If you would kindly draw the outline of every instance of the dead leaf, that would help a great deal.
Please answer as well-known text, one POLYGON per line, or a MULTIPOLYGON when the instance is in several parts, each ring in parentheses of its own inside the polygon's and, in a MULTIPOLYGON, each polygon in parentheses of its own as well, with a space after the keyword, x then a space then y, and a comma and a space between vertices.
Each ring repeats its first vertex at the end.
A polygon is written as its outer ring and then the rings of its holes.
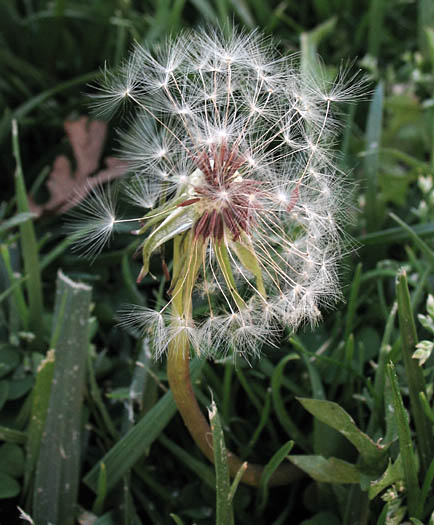
POLYGON ((108 157, 104 159, 105 168, 94 174, 100 164, 100 159, 106 136, 107 126, 105 122, 97 120, 89 121, 89 117, 83 116, 73 121, 65 121, 64 127, 70 141, 77 167, 73 173, 70 160, 63 155, 58 156, 48 177, 47 186, 50 193, 49 199, 43 204, 36 204, 30 195, 29 202, 30 210, 40 216, 45 213, 64 213, 84 199, 89 192, 96 186, 107 182, 124 174, 128 168, 126 162, 113 157, 108 157))

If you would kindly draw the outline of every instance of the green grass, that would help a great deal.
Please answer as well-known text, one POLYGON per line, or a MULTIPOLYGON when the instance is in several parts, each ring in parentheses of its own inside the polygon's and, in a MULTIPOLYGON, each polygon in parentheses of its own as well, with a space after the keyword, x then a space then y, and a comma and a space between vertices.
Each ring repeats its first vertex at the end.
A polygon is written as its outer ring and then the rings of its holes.
MULTIPOLYGON (((407 2, 376 0, 315 0, 303 2, 252 0, 172 0, 141 2, 130 0, 25 0, 6 0, 0 4, 0 163, 3 177, 0 230, 0 522, 19 523, 17 504, 42 525, 49 518, 63 522, 77 500, 80 512, 93 512, 96 525, 148 523, 155 525, 223 524, 345 524, 428 523, 434 508, 433 475, 433 357, 422 366, 412 357, 417 341, 433 341, 425 301, 434 288, 434 134, 432 122, 434 15, 430 1, 407 2), (156 304, 167 289, 159 261, 152 264, 158 281, 147 275, 140 287, 134 282, 141 265, 133 256, 138 241, 122 234, 92 265, 72 252, 60 215, 35 219, 28 211, 26 192, 33 190, 38 201, 47 197, 44 182, 58 154, 72 155, 63 133, 63 120, 90 113, 87 96, 105 64, 118 65, 134 42, 156 43, 186 27, 221 23, 228 19, 248 28, 257 27, 276 38, 282 52, 301 51, 301 63, 308 74, 318 73, 317 53, 321 54, 326 74, 351 59, 371 78, 371 94, 351 107, 341 107, 347 124, 338 145, 349 183, 354 186, 354 203, 347 203, 354 220, 347 228, 359 245, 345 257, 341 279, 345 299, 334 312, 326 309, 320 326, 284 336, 278 348, 265 348, 261 358, 249 364, 241 359, 192 363, 195 393, 204 412, 213 404, 216 469, 201 455, 180 419, 167 386, 164 362, 151 360, 147 343, 133 330, 116 327, 116 310, 124 303, 156 304), (92 287, 91 306, 84 300, 80 327, 74 305, 70 326, 63 325, 70 298, 55 296, 58 269, 72 280, 92 287), (267 465, 258 490, 228 479, 224 451, 230 448, 245 461, 267 465), (288 487, 271 488, 266 483, 279 463, 291 461, 305 473, 288 487), (58 385, 73 366, 79 366, 80 393, 71 401, 58 385), (55 422, 67 416, 70 426, 63 429, 81 436, 73 451, 64 450, 65 437, 55 422), (69 345, 74 335, 80 350, 67 354, 77 361, 57 361, 52 351, 69 345), (58 480, 72 485, 69 500, 59 488, 58 480)), ((113 153, 118 143, 109 128, 105 156, 113 153)))

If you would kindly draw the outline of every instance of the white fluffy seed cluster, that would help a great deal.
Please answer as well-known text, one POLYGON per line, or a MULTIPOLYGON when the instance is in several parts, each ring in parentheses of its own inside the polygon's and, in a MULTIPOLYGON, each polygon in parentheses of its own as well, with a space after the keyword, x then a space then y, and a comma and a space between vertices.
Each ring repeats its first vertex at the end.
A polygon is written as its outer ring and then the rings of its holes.
MULTIPOLYGON (((173 298, 159 311, 137 307, 122 314, 123 323, 140 326, 152 334, 156 356, 161 356, 173 338, 185 332, 197 351, 207 355, 233 350, 245 354, 257 354, 263 343, 272 343, 283 326, 295 330, 301 323, 316 323, 320 316, 320 307, 332 304, 339 298, 337 267, 342 251, 340 226, 346 205, 333 150, 334 137, 338 126, 332 114, 332 103, 354 99, 361 87, 340 75, 332 82, 313 80, 301 71, 297 58, 281 56, 271 42, 258 32, 248 33, 234 30, 228 38, 222 32, 207 30, 185 33, 152 50, 136 46, 128 61, 116 72, 106 72, 103 84, 94 96, 94 102, 100 114, 112 115, 120 106, 127 115, 129 131, 120 133, 122 157, 128 161, 132 172, 123 187, 134 204, 144 209, 154 209, 142 220, 153 219, 159 214, 167 221, 167 203, 173 202, 173 214, 184 215, 184 222, 176 220, 171 234, 168 221, 166 241, 190 231, 193 246, 203 246, 203 259, 194 290, 194 311, 201 312, 197 318, 174 315, 168 307, 173 298), (215 254, 219 245, 224 246, 227 268, 215 254)), ((87 227, 88 248, 100 249, 108 239, 116 220, 112 198, 97 193, 95 200, 87 204, 87 212, 99 220, 87 227)))

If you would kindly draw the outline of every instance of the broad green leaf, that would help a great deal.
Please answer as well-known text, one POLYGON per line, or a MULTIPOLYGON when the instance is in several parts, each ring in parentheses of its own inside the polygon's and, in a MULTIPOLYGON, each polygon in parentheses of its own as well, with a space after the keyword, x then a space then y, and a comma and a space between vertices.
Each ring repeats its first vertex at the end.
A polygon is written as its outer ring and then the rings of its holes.
POLYGON ((0 349, 0 378, 4 377, 17 367, 20 361, 20 357, 18 348, 14 347, 2 346, 0 349))
POLYGON ((9 388, 8 393, 8 400, 14 400, 18 399, 22 397, 30 390, 34 383, 34 379, 31 375, 27 375, 27 376, 21 379, 12 379, 8 381, 9 388))
POLYGON ((0 472, 0 499, 4 499, 16 497, 20 492, 20 485, 14 478, 7 474, 0 472))
POLYGON ((0 380, 0 410, 2 409, 8 398, 9 388, 9 382, 6 380, 0 380))
POLYGON ((327 459, 321 456, 313 455, 290 455, 289 459, 292 463, 305 472, 316 481, 323 483, 330 483, 343 484, 360 483, 360 473, 356 466, 340 459, 332 457, 327 459))
POLYGON ((24 469, 24 454, 22 448, 16 444, 10 443, 6 443, 0 446, 0 472, 7 474, 15 478, 21 477, 24 469))
POLYGON ((404 474, 402 466, 401 456, 399 456, 393 464, 389 458, 389 463, 386 470, 380 478, 376 480, 371 482, 368 492, 370 501, 374 498, 383 490, 394 483, 404 478, 404 474))
POLYGON ((328 401, 304 398, 297 398, 306 410, 308 410, 314 417, 330 426, 346 437, 356 448, 360 453, 367 468, 381 469, 384 462, 385 454, 385 447, 376 443, 368 436, 359 429, 350 415, 341 407, 336 403, 328 401))

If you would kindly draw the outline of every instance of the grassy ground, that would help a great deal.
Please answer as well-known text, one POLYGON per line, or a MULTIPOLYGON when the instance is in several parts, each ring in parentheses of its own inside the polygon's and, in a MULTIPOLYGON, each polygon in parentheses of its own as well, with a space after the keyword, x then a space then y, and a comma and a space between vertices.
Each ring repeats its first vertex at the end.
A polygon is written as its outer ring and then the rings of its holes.
MULTIPOLYGON (((434 475, 433 361, 430 357, 434 330, 434 254, 434 76, 434 8, 431 0, 313 0, 305 2, 250 0, 67 1, 5 0, 0 4, 0 137, 3 190, 0 212, 0 523, 20 523, 18 505, 38 523, 71 523, 76 511, 84 524, 225 524, 366 524, 433 523, 434 497, 431 486, 434 475), (39 204, 49 197, 45 183, 56 158, 63 153, 76 165, 63 123, 89 113, 87 93, 100 76, 100 66, 119 64, 133 42, 157 42, 183 28, 205 23, 216 24, 229 19, 249 28, 259 27, 279 40, 283 52, 301 51, 303 61, 312 64, 318 51, 331 71, 349 58, 370 78, 370 97, 342 110, 346 122, 339 145, 342 167, 357 185, 354 201, 359 211, 348 229, 360 247, 346 258, 341 282, 346 300, 334 311, 324 312, 324 322, 314 330, 284 336, 279 349, 265 348, 261 359, 249 364, 242 360, 194 362, 195 389, 205 411, 214 397, 227 446, 247 460, 267 464, 267 475, 288 455, 306 474, 287 487, 268 488, 265 475, 259 490, 239 485, 233 498, 220 458, 217 470, 204 459, 184 427, 168 391, 164 363, 151 360, 147 341, 115 326, 116 311, 122 303, 153 304, 165 291, 165 279, 156 261, 157 282, 147 277, 138 289, 134 281, 141 265, 131 257, 136 245, 128 234, 120 235, 93 264, 71 252, 61 213, 49 213, 30 221, 26 190, 39 204), (418 343, 418 359, 411 359, 418 343)), ((116 147, 110 123, 102 159, 116 147)))

